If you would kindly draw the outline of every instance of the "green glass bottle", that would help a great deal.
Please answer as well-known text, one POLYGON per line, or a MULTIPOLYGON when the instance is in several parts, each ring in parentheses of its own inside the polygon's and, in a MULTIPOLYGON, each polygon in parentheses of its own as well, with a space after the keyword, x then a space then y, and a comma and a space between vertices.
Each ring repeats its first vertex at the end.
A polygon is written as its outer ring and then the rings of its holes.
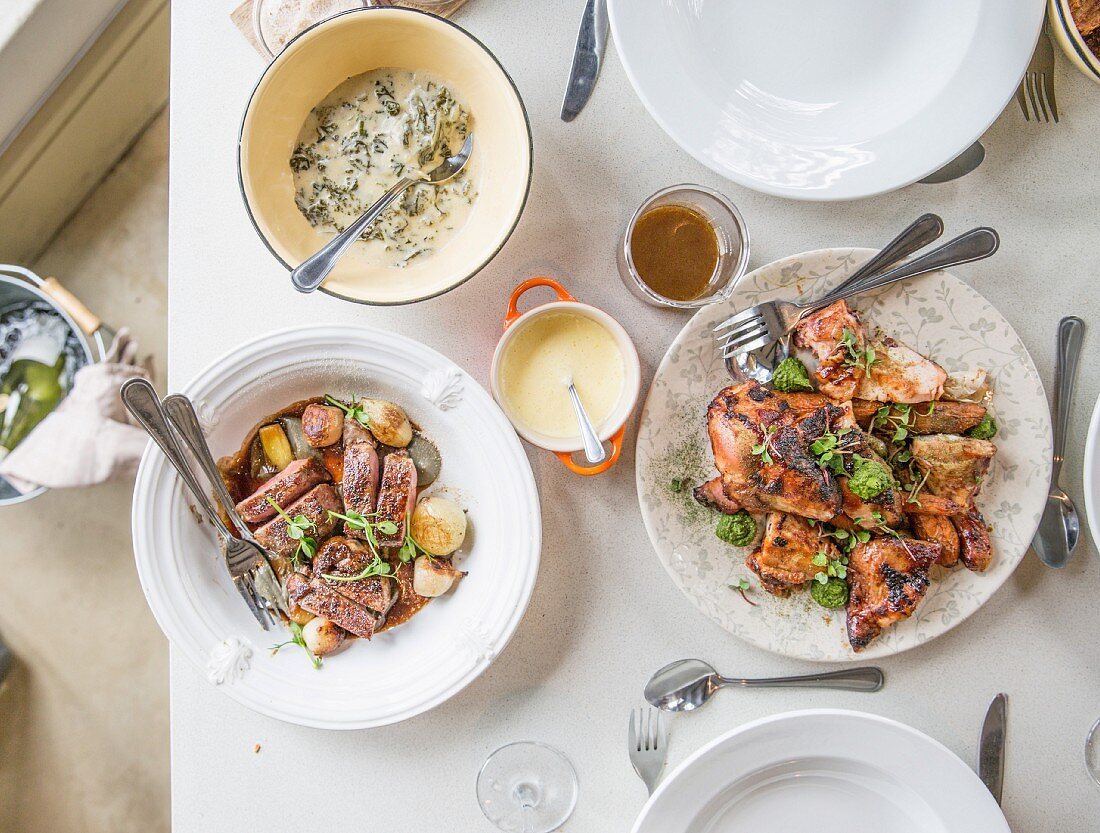
POLYGON ((67 327, 61 319, 51 317, 44 320, 37 330, 25 336, 15 348, 9 368, 0 383, 0 459, 17 446, 57 405, 66 393, 62 377, 66 359, 64 348, 67 337, 67 327))

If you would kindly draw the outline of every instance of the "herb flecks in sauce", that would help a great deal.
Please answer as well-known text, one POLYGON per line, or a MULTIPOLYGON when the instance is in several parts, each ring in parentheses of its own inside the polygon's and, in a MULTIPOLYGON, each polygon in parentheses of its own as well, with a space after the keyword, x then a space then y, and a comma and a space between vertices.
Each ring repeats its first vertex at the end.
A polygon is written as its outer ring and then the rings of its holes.
MULTIPOLYGON (((347 79, 314 108, 304 122, 289 162, 293 175, 296 205, 312 226, 333 234, 345 229, 402 176, 419 176, 459 150, 470 129, 470 116, 449 87, 423 73, 383 68, 347 79)), ((477 194, 469 164, 459 175, 439 186, 421 182, 412 186, 364 232, 359 256, 373 263, 401 268, 441 248, 467 220, 477 194)))
POLYGON ((677 301, 691 301, 702 295, 711 280, 719 260, 719 242, 716 232, 706 217, 696 210, 680 205, 661 205, 647 210, 638 218, 631 235, 630 248, 632 261, 641 280, 660 296, 677 301))

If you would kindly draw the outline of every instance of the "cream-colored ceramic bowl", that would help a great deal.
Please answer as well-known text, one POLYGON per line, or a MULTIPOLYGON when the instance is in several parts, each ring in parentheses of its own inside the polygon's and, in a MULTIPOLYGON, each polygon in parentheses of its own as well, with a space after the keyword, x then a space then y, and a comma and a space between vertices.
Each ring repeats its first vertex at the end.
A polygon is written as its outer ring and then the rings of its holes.
POLYGON ((1064 53, 1079 70, 1095 82, 1100 84, 1100 57, 1094 54, 1080 33, 1070 10, 1068 0, 1048 0, 1048 17, 1050 28, 1064 53))
POLYGON ((641 381, 640 363, 635 346, 624 328, 612 317, 598 308, 580 302, 555 280, 544 277, 534 277, 520 284, 512 293, 505 319, 505 331, 495 350, 490 371, 490 382, 494 397, 520 436, 535 446, 554 452, 564 464, 575 473, 588 476, 603 473, 616 463, 621 453, 626 426, 639 398, 641 381), (594 320, 612 335, 622 356, 624 367, 623 385, 618 401, 607 418, 594 426, 600 441, 610 444, 611 449, 604 462, 594 465, 576 463, 572 456, 583 448, 579 432, 575 437, 562 438, 544 434, 530 427, 520 418, 503 393, 502 365, 503 359, 516 335, 533 320, 546 314, 562 310, 594 320), (517 307, 520 297, 534 287, 548 287, 556 293, 558 300, 537 306, 521 314, 517 307))
POLYGON ((408 303, 436 296, 464 282, 487 264, 505 243, 520 218, 529 190, 532 162, 531 134, 525 108, 511 78, 484 45, 455 24, 432 15, 408 9, 368 8, 345 12, 311 27, 292 40, 263 73, 250 99, 240 129, 238 159, 240 185, 251 220, 266 245, 283 264, 291 269, 319 249, 330 237, 314 229, 296 207, 289 159, 303 122, 314 106, 345 79, 383 66, 425 71, 449 82, 470 110, 476 147, 471 158, 478 194, 468 222, 443 249, 402 269, 364 264, 353 257, 343 258, 323 284, 322 291, 356 302, 383 305, 408 303))

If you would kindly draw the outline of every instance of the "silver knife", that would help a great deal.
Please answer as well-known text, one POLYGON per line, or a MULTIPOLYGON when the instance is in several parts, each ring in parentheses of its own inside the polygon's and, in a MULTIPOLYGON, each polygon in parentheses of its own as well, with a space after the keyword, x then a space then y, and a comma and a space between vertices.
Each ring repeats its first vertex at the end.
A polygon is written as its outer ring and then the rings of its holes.
POLYGON ((1006 732, 1006 705, 1007 699, 1005 693, 999 693, 992 700, 986 714, 981 731, 978 754, 978 774, 997 802, 1001 803, 1003 781, 1006 732))
POLYGON ((609 23, 606 0, 586 0, 585 7, 575 49, 571 71, 561 110, 561 120, 571 122, 581 111, 589 100, 600 70, 608 38, 609 23))

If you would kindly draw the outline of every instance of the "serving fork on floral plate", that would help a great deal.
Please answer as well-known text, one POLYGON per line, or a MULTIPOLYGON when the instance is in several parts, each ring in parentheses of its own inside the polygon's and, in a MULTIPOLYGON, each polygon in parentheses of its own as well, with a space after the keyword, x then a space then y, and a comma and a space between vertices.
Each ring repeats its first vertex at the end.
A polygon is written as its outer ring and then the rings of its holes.
POLYGON ((990 257, 999 248, 999 237, 993 229, 981 227, 969 231, 930 252, 886 271, 870 274, 862 269, 824 297, 800 304, 777 300, 760 303, 738 313, 714 327, 715 338, 720 342, 723 359, 763 348, 786 337, 806 314, 826 307, 837 301, 923 274, 990 257))
MULTIPOLYGON (((238 537, 231 532, 198 479, 180 445, 177 433, 172 427, 168 401, 162 404, 151 384, 145 379, 135 378, 123 383, 120 396, 127 408, 165 455, 169 462, 176 470, 198 504, 199 509, 216 530, 223 544, 227 568, 233 583, 253 616, 265 631, 278 621, 277 612, 288 613, 288 604, 283 589, 270 564, 264 550, 252 540, 247 526, 235 519, 235 523, 248 539, 238 537)), ((189 402, 182 397, 177 397, 172 409, 185 427, 179 433, 200 462, 220 501, 232 519, 234 510, 189 402), (190 420, 185 411, 194 419, 193 431, 189 429, 190 420), (182 409, 180 399, 187 403, 182 409)))

